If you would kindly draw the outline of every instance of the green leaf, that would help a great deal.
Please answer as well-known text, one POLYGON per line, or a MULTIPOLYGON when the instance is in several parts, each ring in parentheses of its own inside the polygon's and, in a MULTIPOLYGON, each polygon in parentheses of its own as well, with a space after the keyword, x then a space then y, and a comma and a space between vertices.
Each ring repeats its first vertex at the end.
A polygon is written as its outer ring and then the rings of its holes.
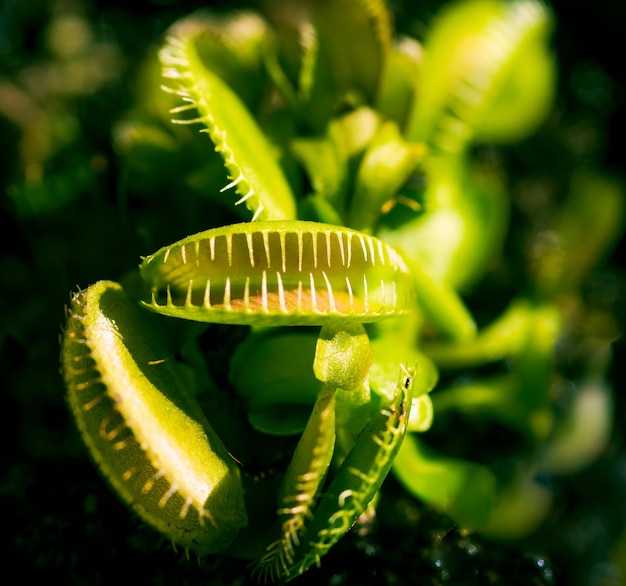
POLYGON ((265 56, 274 42, 273 33, 265 21, 258 13, 247 10, 241 10, 221 14, 205 12, 200 12, 173 25, 168 32, 169 37, 186 37, 189 22, 193 20, 195 26, 202 30, 195 41, 195 46, 198 56, 204 67, 222 80, 252 112, 256 111, 262 99, 267 79, 267 73, 264 66, 265 56))
POLYGON ((335 443, 335 392, 321 391, 316 402, 306 427, 297 445, 280 487, 278 513, 281 524, 281 537, 267 547, 265 554, 255 564, 255 572, 265 579, 275 580, 289 574, 293 561, 294 551, 298 544, 306 523, 310 520, 313 514, 313 508, 319 496, 319 492, 331 462, 335 443))
POLYGON ((376 109, 384 119, 394 121, 404 131, 414 101, 419 91, 415 86, 422 60, 422 47, 416 40, 409 37, 401 37, 395 40, 388 53, 380 84, 378 97, 376 103, 376 109))
POLYGON ((177 119, 173 121, 182 124, 201 123, 223 158, 230 183, 222 189, 234 188, 240 197, 234 205, 244 204, 253 213, 252 219, 295 219, 295 202, 289 186, 280 167, 277 154, 244 104, 231 88, 214 72, 207 68, 201 57, 202 38, 207 29, 202 21, 192 17, 178 23, 172 30, 172 35, 160 52, 164 77, 174 84, 168 90, 182 98, 183 105, 171 111, 176 114, 188 111, 197 111, 197 116, 191 119, 177 119))
POLYGON ((622 178, 600 173, 587 169, 580 169, 573 174, 568 194, 564 203, 559 209, 551 230, 540 241, 539 254, 535 253, 531 266, 539 293, 547 298, 565 293, 576 291, 593 266, 597 264, 599 259, 609 254, 623 234, 625 213, 624 196, 626 189, 622 178))
POLYGON ((62 364, 69 405, 85 442, 96 465, 122 499, 146 522, 176 543, 203 554, 221 551, 231 543, 247 520, 238 468, 188 392, 168 349, 151 320, 132 303, 117 283, 102 281, 74 295, 62 344, 62 364))
POLYGON ((303 432, 312 408, 322 387, 321 382, 315 378, 312 367, 317 339, 317 331, 297 331, 273 328, 259 332, 253 332, 237 349, 231 360, 230 367, 230 380, 239 398, 243 400, 249 421, 256 430, 275 435, 285 435, 303 432))
POLYGON ((519 140, 534 130, 544 119, 552 103, 555 80, 555 68, 547 43, 551 27, 550 15, 543 2, 532 0, 516 0, 509 2, 494 0, 461 0, 445 7, 438 15, 424 44, 424 61, 415 85, 419 94, 409 121, 407 136, 410 141, 425 142, 438 152, 461 153, 473 140, 519 140))
POLYGON ((332 478, 314 511, 314 515, 298 543, 287 576, 289 581, 315 564, 319 564, 320 560, 337 541, 350 529, 365 510, 380 488, 390 469, 404 439, 411 407, 412 375, 404 372, 399 377, 394 398, 384 405, 382 409, 360 433, 354 446, 332 478))
POLYGON ((382 126, 374 139, 369 146, 358 169, 353 196, 351 200, 348 224, 355 229, 372 232, 376 226, 383 209, 384 204, 393 199, 402 185, 407 181, 419 160, 424 154, 424 149, 417 145, 406 143, 402 138, 396 124, 392 122, 386 122, 382 126))
POLYGON ((373 354, 368 336, 363 325, 359 323, 322 327, 317 342, 313 367, 316 378, 324 383, 325 388, 336 393, 336 409, 337 445, 335 461, 341 461, 352 447, 357 436, 367 422, 371 414, 370 402, 371 396, 368 382, 368 378, 373 359, 373 354))
POLYGON ((393 473, 408 492, 452 517, 464 529, 475 530, 485 526, 496 503, 496 480, 493 474, 485 467, 479 464, 446 456, 431 449, 415 435, 406 438, 399 450, 393 466, 393 473))
POLYGON ((521 298, 513 301, 494 321, 483 328, 474 339, 461 343, 452 344, 448 342, 427 344, 424 350, 437 365, 444 368, 466 368, 517 356, 521 352, 529 337, 536 311, 532 303, 526 299, 521 298))
POLYGON ((363 386, 373 361, 373 356, 368 336, 362 324, 347 324, 336 328, 325 326, 321 331, 317 341, 315 358, 313 367, 316 378, 331 387, 338 388, 348 391, 353 391, 363 386))
POLYGON ((376 235, 401 251, 409 261, 434 280, 455 290, 468 289, 499 256, 504 240, 508 224, 509 204, 501 179, 471 167, 465 157, 438 156, 429 158, 425 163, 427 188, 424 195, 423 211, 418 215, 407 211, 405 222, 394 225, 383 220, 376 235))
POLYGON ((271 67, 273 77, 290 105, 295 108, 299 119, 304 126, 314 132, 322 132, 330 119, 343 109, 364 104, 373 105, 379 89, 380 80, 392 34, 391 17, 385 3, 380 0, 336 0, 332 2, 299 1, 296 11, 290 3, 272 3, 267 15, 277 32, 278 54, 271 67))
POLYGON ((348 166, 347 156, 331 137, 327 136, 320 137, 298 137, 291 142, 290 148, 294 156, 305 170, 314 193, 318 196, 326 200, 338 210, 342 210, 347 195, 348 179, 348 166))
MULTIPOLYGON (((318 84, 317 92, 330 90, 336 92, 338 102, 346 101, 348 93, 357 93, 356 103, 373 103, 378 92, 381 74, 391 42, 391 18, 385 2, 378 0, 335 0, 331 2, 312 2, 313 22, 318 34, 322 65, 329 73, 330 83, 318 84)), ((312 92, 312 98, 315 98, 316 92, 312 92)))

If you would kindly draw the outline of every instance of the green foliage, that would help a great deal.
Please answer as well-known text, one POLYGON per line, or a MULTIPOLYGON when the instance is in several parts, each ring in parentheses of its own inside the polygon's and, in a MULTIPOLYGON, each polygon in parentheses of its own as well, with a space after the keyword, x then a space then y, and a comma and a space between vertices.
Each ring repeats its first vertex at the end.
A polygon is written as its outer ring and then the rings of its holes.
POLYGON ((113 488, 141 517, 180 544, 204 554, 223 550, 247 522, 238 468, 190 395, 183 377, 176 372, 176 364, 163 358, 169 353, 153 325, 125 295, 121 287, 114 283, 102 281, 74 295, 63 340, 62 357, 70 407, 93 458, 113 488))
MULTIPOLYGON (((379 491, 391 471, 410 496, 450 517, 460 528, 494 538, 517 539, 531 535, 550 513, 553 496, 534 480, 538 475, 570 473, 592 462, 605 447, 610 434, 612 402, 608 371, 616 325, 608 311, 599 316, 599 329, 587 328, 586 279, 619 240, 623 226, 623 181, 591 165, 563 181, 558 210, 542 217, 528 244, 519 245, 508 226, 519 212, 515 183, 499 159, 502 145, 523 143, 548 121, 556 88, 556 65, 549 43, 555 17, 539 0, 465 0, 449 3, 438 13, 423 40, 397 35, 386 3, 373 0, 300 1, 293 3, 265 2, 261 11, 199 12, 175 21, 143 66, 132 108, 114 113, 112 138, 122 172, 116 221, 101 247, 88 222, 71 222, 74 255, 112 257, 79 279, 91 284, 73 295, 61 341, 61 365, 70 410, 92 459, 115 493, 151 527, 188 552, 243 556, 264 580, 290 581, 314 566, 353 527, 375 514, 379 491), (459 435, 493 425, 518 442, 506 455, 520 464, 503 471, 494 465, 496 450, 459 435), (574 369, 563 364, 558 349, 568 344, 583 348, 574 369), (579 386, 568 402, 558 392, 570 378, 579 386), (137 253, 157 250, 144 256, 138 271, 126 272, 137 253)), ((16 110, 17 125, 29 118, 9 194, 17 218, 43 216, 97 195, 102 158, 82 156, 73 99, 106 79, 83 72, 85 79, 60 109, 35 104, 27 92, 21 97, 38 123, 16 110)), ((92 63, 122 68, 114 51, 107 53, 87 36, 80 48, 58 58, 59 64, 93 57, 92 63)), ((0 112, 6 111, 7 91, 0 85, 0 112)))

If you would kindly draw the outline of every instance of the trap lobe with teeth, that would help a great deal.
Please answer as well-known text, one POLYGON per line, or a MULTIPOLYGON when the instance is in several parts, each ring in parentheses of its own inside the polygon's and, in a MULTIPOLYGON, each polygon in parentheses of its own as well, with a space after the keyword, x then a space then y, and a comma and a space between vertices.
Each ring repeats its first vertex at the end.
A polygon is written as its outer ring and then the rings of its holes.
POLYGON ((412 305, 412 290, 410 274, 402 259, 396 251, 380 240, 353 230, 311 222, 291 222, 244 223, 206 231, 164 248, 144 260, 141 269, 142 277, 150 288, 150 298, 146 305, 158 312, 184 318, 210 322, 253 324, 270 318, 272 324, 323 324, 336 319, 352 319, 365 322, 404 312, 412 305))

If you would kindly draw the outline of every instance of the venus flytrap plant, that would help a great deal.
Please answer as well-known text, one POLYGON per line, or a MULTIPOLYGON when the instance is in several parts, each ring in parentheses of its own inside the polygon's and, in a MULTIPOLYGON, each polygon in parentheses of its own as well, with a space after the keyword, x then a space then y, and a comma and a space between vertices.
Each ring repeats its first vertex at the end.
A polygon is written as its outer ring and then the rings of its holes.
POLYGON ((394 42, 390 16, 382 0, 339 0, 324 3, 302 0, 295 11, 270 2, 266 18, 248 11, 220 17, 209 14, 186 17, 171 28, 159 54, 173 123, 207 134, 224 167, 210 166, 205 184, 221 186, 221 201, 245 220, 191 234, 142 258, 137 287, 102 281, 74 295, 63 340, 62 362, 71 410, 94 460, 115 491, 149 524, 177 544, 200 553, 233 552, 253 560, 255 574, 266 580, 291 580, 319 561, 373 504, 377 493, 391 468, 409 492, 450 514, 463 528, 486 529, 498 526, 498 510, 526 510, 529 500, 500 498, 506 491, 486 465, 441 453, 414 435, 430 430, 436 412, 484 410, 528 432, 535 442, 543 441, 553 425, 547 389, 554 374, 552 358, 561 323, 550 298, 539 304, 519 299, 491 326, 479 332, 459 292, 477 281, 500 252, 509 211, 502 179, 486 175, 472 159, 471 147, 483 138, 516 139, 532 130, 548 109, 554 69, 545 43, 551 17, 543 4, 529 0, 507 2, 474 0, 457 3, 437 22, 423 48, 423 66, 414 39, 394 42), (254 482, 265 482, 267 475, 249 472, 244 444, 250 438, 269 438, 289 455, 279 466, 280 477, 263 484, 274 498, 276 512, 270 527, 256 513, 254 482), (205 324, 245 327, 217 384, 203 363, 205 324), (505 358, 512 362, 509 374, 435 392, 440 369, 470 368, 505 358), (229 407, 205 417, 193 394, 181 381, 177 353, 191 355, 191 387, 207 385, 229 407), (182 323, 184 349, 168 347, 165 320, 182 323), (224 427, 238 429, 245 439, 233 442, 224 427), (528 78, 538 87, 527 92, 528 78))
POLYGON ((322 556, 353 526, 375 496, 391 467, 406 432, 410 414, 412 381, 411 371, 405 370, 400 375, 393 401, 381 412, 376 415, 363 429, 359 435, 354 446, 343 461, 339 469, 325 490, 324 495, 315 510, 312 522, 308 525, 296 553, 302 555, 288 574, 290 578, 302 573, 315 564, 319 564, 322 556))
POLYGON ((412 402, 413 370, 402 369, 390 400, 381 412, 377 408, 371 421, 366 416, 371 407, 369 399, 368 379, 373 357, 368 338, 361 325, 349 331, 325 327, 320 334, 314 365, 316 377, 323 382, 313 413, 314 417, 322 404, 321 411, 328 419, 328 403, 332 400, 337 401, 337 422, 333 418, 328 425, 331 438, 337 423, 337 443, 333 454, 326 441, 311 444, 307 427, 296 449, 311 450, 309 461, 319 463, 319 470, 296 471, 288 468, 283 484, 300 485, 299 493, 284 498, 285 504, 296 503, 282 510, 288 517, 283 523, 283 540, 269 547, 266 555, 259 561, 258 571, 291 579, 320 561, 321 557, 345 534, 366 510, 389 470, 407 429, 412 402), (331 452, 333 461, 338 467, 320 498, 318 506, 312 507, 326 469, 331 462, 331 452), (358 355, 362 358, 358 361, 353 358, 358 355), (296 477, 290 483, 290 474, 296 477))
MULTIPOLYGON (((433 355, 449 367, 458 359, 458 366, 466 364, 471 354, 474 364, 489 363, 505 353, 518 363, 510 373, 472 380, 439 390, 433 397, 433 410, 441 416, 451 411, 493 419, 520 433, 533 448, 544 446, 554 425, 553 414, 548 393, 557 374, 554 369, 554 350, 557 339, 562 333, 560 317, 553 306, 535 307, 519 302, 498 323, 464 347, 452 349, 450 354, 433 355), (493 345, 502 347, 494 352, 493 345), (498 337, 502 344, 494 344, 498 337), (507 324, 513 333, 509 335, 507 324)), ((516 468, 504 482, 482 463, 451 457, 434 449, 416 437, 404 443, 393 465, 397 478, 412 493, 446 511, 464 527, 497 537, 519 537, 532 531, 548 513, 553 494, 531 479, 542 468, 532 461, 516 468)))
POLYGON ((432 31, 425 43, 423 63, 415 79, 420 95, 408 119, 407 136, 410 140, 426 143, 438 153, 460 153, 477 140, 512 141, 527 136, 545 118, 552 104, 555 72, 554 59, 546 42, 551 31, 552 21, 549 9, 542 2, 519 0, 509 2, 466 0, 443 9, 438 15, 432 31))
POLYGON ((190 19, 180 23, 175 29, 160 54, 164 78, 172 81, 174 87, 164 86, 166 90, 182 98, 183 105, 173 108, 171 113, 176 115, 191 111, 197 114, 194 118, 174 118, 174 122, 180 124, 202 124, 224 160, 230 182, 221 190, 233 188, 240 197, 234 205, 245 204, 253 213, 252 220, 269 218, 274 219, 295 219, 293 196, 264 136, 237 95, 216 75, 202 64, 198 46, 203 34, 207 34, 207 28, 199 19, 190 19))
POLYGON ((68 386, 68 400, 73 414, 94 459, 115 490, 146 521, 184 547, 206 554, 224 549, 247 522, 239 471, 193 399, 185 388, 185 383, 174 362, 167 359, 169 351, 154 328, 154 324, 135 307, 118 284, 103 281, 73 295, 63 342, 63 368, 68 386))
POLYGON ((275 1, 266 15, 277 33, 277 54, 269 57, 274 66, 268 68, 278 90, 285 98, 295 118, 306 130, 315 133, 323 132, 326 126, 341 110, 374 103, 378 93, 392 34, 391 16, 385 3, 380 1, 342 0, 326 3, 304 0, 295 11, 288 5, 275 1))
MULTIPOLYGON (((328 325, 331 339, 343 341, 343 355, 335 342, 328 350, 323 329, 313 370, 323 384, 278 493, 278 517, 281 537, 259 561, 259 571, 273 578, 292 578, 324 555, 332 543, 341 537, 368 506, 389 469, 402 433, 381 434, 384 429, 406 428, 406 393, 410 387, 410 378, 404 384, 400 404, 396 395, 372 408, 365 380, 370 364, 353 343, 357 338, 369 343, 363 326, 350 326, 408 312, 413 308, 413 281, 401 257, 388 245, 369 235, 338 226, 284 219, 293 215, 293 199, 263 137, 236 97, 213 73, 201 69, 194 44, 205 31, 201 23, 194 20, 178 25, 162 54, 166 77, 178 84, 169 90, 187 102, 172 111, 177 115, 192 109, 200 115, 182 122, 204 125, 224 160, 231 184, 242 196, 235 205, 246 202, 255 220, 267 217, 272 220, 214 229, 182 240, 145 258, 139 270, 147 292, 144 305, 156 312, 195 321, 271 326, 284 325, 328 325), (350 478, 356 474, 358 490, 351 500, 342 495, 322 498, 324 517, 316 521, 308 538, 308 523, 315 520, 314 505, 332 459, 349 460, 353 450, 358 467, 338 468, 339 485, 351 486, 350 478), (399 411, 401 420, 383 426, 372 441, 370 431, 362 439, 359 433, 371 415, 378 418, 382 408, 384 421, 399 411), (325 526, 333 520, 333 511, 341 512, 342 524, 325 530, 325 526), (279 178, 274 186, 260 180, 260 171, 279 178), (251 156, 250 145, 268 154, 268 160, 251 156), (362 372, 355 381, 346 371, 362 372), (347 394, 336 406, 335 394, 347 394), (340 421, 335 432, 335 410, 340 421), (335 433, 342 439, 336 449, 335 433), (317 541, 328 533, 322 546, 317 541), (393 406, 389 416, 386 405, 393 406)), ((118 391, 112 390, 111 409, 157 463, 161 434, 153 428, 144 436, 130 424, 136 412, 124 410, 117 398, 118 391)), ((177 529, 137 506, 138 513, 147 522, 187 548, 206 554, 218 539, 203 535, 190 540, 181 539, 177 529)), ((155 478, 163 478, 169 487, 156 505, 165 509, 180 483, 177 470, 163 471, 155 463, 155 478)), ((102 472, 123 496, 131 473, 102 465, 102 472)), ((205 493, 191 495, 206 501, 190 501, 210 517, 212 490, 219 494, 219 486, 213 486, 205 493)), ((174 421, 169 451, 181 450, 185 442, 183 426, 174 421)), ((204 463, 209 474, 221 466, 234 467, 234 459, 224 452, 213 462, 204 463)), ((69 389, 76 387, 75 372, 66 367, 64 371, 69 389)), ((211 451, 211 433, 199 439, 199 449, 211 451)), ((97 348, 104 353, 96 363, 106 363, 112 348, 97 348)), ((224 548, 233 539, 230 531, 221 537, 224 548)), ((148 494, 153 486, 147 482, 139 495, 148 494)), ((91 426, 83 426, 86 439, 92 433, 91 426)), ((186 518, 189 496, 180 519, 186 518)), ((171 360, 147 361, 150 366, 171 360)), ((127 341, 122 335, 120 353, 127 341)), ((68 328, 66 341, 73 336, 68 328)), ((88 291, 98 291, 99 283, 88 291)), ((92 449, 97 463, 102 461, 92 449)), ((99 347, 98 336, 92 343, 99 347)))
MULTIPOLYGON (((316 378, 322 383, 311 416, 294 452, 294 457, 287 469, 280 488, 278 513, 280 519, 282 536, 268 547, 266 552, 257 563, 256 570, 260 574, 273 578, 287 577, 301 573, 305 568, 299 558, 310 555, 308 547, 298 548, 308 533, 308 525, 315 517, 316 504, 331 461, 340 462, 353 448, 355 441, 350 432, 358 434, 366 420, 362 408, 369 409, 369 390, 365 387, 372 360, 368 337, 361 324, 338 330, 331 326, 323 326, 317 341, 313 368, 316 378)), ((361 513, 372 498, 362 505, 361 513)), ((315 550, 316 544, 311 542, 310 549, 315 550)), ((316 554, 318 559, 326 551, 316 554)))
POLYGON ((432 154, 425 163, 426 187, 423 197, 423 207, 429 212, 409 218, 402 226, 382 227, 379 235, 393 244, 410 260, 415 259, 426 274, 458 291, 468 288, 484 270, 485 265, 493 259, 493 251, 501 248, 508 216, 508 206, 501 178, 478 174, 468 155, 469 148, 480 141, 507 142, 526 137, 545 117, 552 103, 555 69, 546 41, 551 29, 551 15, 544 4, 533 1, 498 2, 470 0, 458 3, 441 11, 423 48, 423 63, 414 78, 419 93, 406 122, 406 140, 424 145, 432 154))
POLYGON ((409 311, 412 306, 413 289, 409 270, 395 250, 376 238, 345 228, 317 223, 297 221, 283 222, 275 221, 238 224, 207 231, 166 247, 145 259, 140 268, 141 275, 150 291, 150 299, 145 302, 147 307, 165 315, 210 322, 258 325, 321 325, 334 322, 349 321, 368 322, 409 311))
POLYGON ((257 561, 254 570, 267 581, 268 576, 271 580, 283 578, 290 575, 296 563, 295 547, 299 544, 308 522, 312 519, 315 505, 332 459, 335 440, 335 392, 324 389, 320 393, 313 407, 311 415, 294 452, 294 456, 284 475, 278 494, 277 512, 280 525, 279 538, 268 545, 266 551, 257 561))
POLYGON ((520 433, 537 454, 515 470, 501 487, 487 467, 478 463, 454 459, 427 446, 417 438, 404 444, 394 466, 397 477, 413 493, 445 510, 465 525, 495 537, 517 538, 531 532, 548 514, 554 496, 551 491, 533 480, 534 475, 578 470, 593 460, 607 444, 612 406, 605 383, 598 384, 598 369, 605 371, 609 354, 607 341, 599 343, 595 351, 601 358, 586 356, 577 367, 583 370, 581 380, 560 419, 556 419, 551 394, 563 384, 563 374, 555 366, 558 345, 578 328, 570 312, 565 320, 559 305, 570 306, 586 270, 590 267, 588 254, 600 254, 599 241, 608 242, 621 231, 615 225, 622 222, 623 195, 617 198, 616 185, 608 176, 589 178, 599 191, 582 189, 586 182, 576 183, 556 218, 552 237, 564 246, 558 255, 550 253, 532 260, 535 290, 530 297, 514 299, 502 314, 472 340, 461 344, 438 343, 425 345, 424 351, 444 371, 458 372, 469 367, 506 362, 515 366, 504 374, 474 378, 438 391, 433 397, 433 407, 440 417, 453 410, 470 418, 489 417, 520 433), (483 508, 474 509, 477 493, 466 489, 469 479, 476 490, 482 493, 483 508), (588 407, 586 426, 582 432, 581 405, 586 403, 588 407), (588 240, 585 253, 574 253, 577 241, 588 240), (605 202, 598 208, 586 207, 592 199, 605 202), (436 495, 431 492, 434 485, 440 486, 443 493, 436 495), (471 510, 483 510, 479 516, 467 516, 471 510), (590 229, 596 222, 603 224, 599 230, 590 229))

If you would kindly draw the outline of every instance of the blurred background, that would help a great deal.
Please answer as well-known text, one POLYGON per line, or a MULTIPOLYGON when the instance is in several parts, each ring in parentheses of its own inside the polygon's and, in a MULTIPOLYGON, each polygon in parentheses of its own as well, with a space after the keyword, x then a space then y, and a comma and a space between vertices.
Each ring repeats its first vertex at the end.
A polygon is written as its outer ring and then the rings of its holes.
MULTIPOLYGON (((86 456, 66 409, 58 362, 58 338, 71 291, 100 279, 117 279, 146 253, 147 235, 157 228, 166 242, 206 227, 203 207, 188 201, 174 217, 169 213, 172 193, 155 194, 155 200, 126 199, 126 170, 113 146, 112 129, 133 104, 135 84, 145 58, 158 44, 165 29, 178 18, 202 7, 231 8, 244 3, 149 0, 4 0, 0 6, 0 336, 0 509, 3 513, 0 543, 5 556, 4 571, 23 580, 57 578, 65 584, 103 584, 130 578, 129 567, 143 584, 253 584, 241 562, 220 557, 188 561, 132 517, 103 483, 86 456)), ((623 433, 626 423, 626 402, 622 396, 626 345, 617 332, 612 377, 616 405, 613 438, 599 460, 584 469, 553 481, 556 506, 539 531, 519 543, 498 543, 459 533, 449 519, 419 507, 390 477, 374 529, 347 535, 317 569, 294 582, 304 584, 519 584, 616 585, 626 583, 626 456, 623 433)), ((622 133, 626 128, 626 86, 619 46, 626 35, 626 3, 604 0, 589 3, 561 0, 553 2, 557 25, 552 43, 559 62, 559 89, 553 114, 540 133, 503 153, 516 180, 559 180, 559 173, 570 173, 572 165, 601 165, 612 173, 624 173, 622 133)), ((626 325, 624 244, 622 240, 592 278, 589 296, 615 317, 620 333, 626 325)), ((445 1, 391 1, 398 31, 422 38, 432 17, 445 1)), ((171 189, 175 194, 176 172, 173 168, 171 189)))

